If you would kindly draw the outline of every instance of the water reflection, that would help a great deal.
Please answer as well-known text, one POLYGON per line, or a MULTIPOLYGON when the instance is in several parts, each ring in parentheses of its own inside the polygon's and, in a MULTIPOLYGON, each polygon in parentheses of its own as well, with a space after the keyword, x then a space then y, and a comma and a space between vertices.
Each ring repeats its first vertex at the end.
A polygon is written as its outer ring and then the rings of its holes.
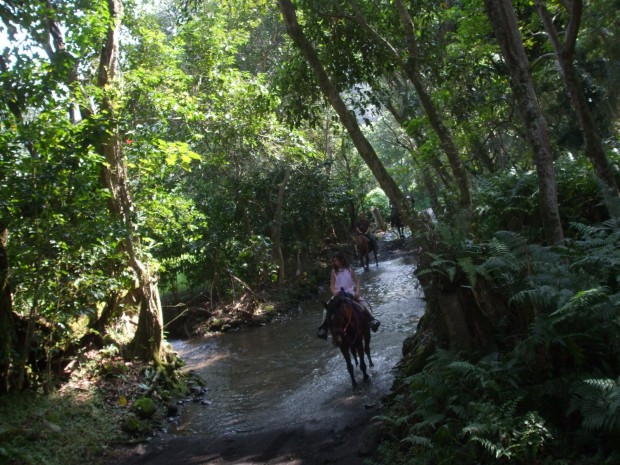
MULTIPOLYGON (((315 332, 322 316, 322 307, 319 301, 304 302, 291 318, 263 327, 173 343, 175 349, 187 363, 207 380, 209 406, 188 409, 178 432, 217 434, 254 431, 270 426, 290 425, 298 422, 317 423, 328 414, 331 419, 344 418, 350 410, 376 405, 389 390, 393 378, 391 370, 400 359, 402 340, 412 332, 424 308, 413 278, 414 265, 410 257, 384 262, 369 272, 357 270, 362 282, 362 293, 372 306, 375 314, 382 322, 381 330, 372 337, 371 348, 375 367, 370 370, 371 383, 360 383, 359 390, 353 391, 341 354, 331 343, 315 338, 315 332)), ((361 373, 357 370, 356 377, 361 381, 361 373)))

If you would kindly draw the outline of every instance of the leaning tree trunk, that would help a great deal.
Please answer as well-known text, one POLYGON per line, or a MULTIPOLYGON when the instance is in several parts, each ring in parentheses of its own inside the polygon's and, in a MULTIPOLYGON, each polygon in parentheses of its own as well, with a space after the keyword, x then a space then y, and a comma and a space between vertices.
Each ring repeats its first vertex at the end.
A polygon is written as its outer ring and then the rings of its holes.
POLYGON ((442 148, 448 159, 450 167, 455 179, 459 193, 459 206, 466 212, 470 220, 472 216, 472 202, 468 175, 450 131, 443 122, 421 76, 417 56, 417 42, 412 19, 402 0, 395 1, 405 31, 408 53, 408 57, 403 68, 414 87, 431 125, 439 140, 442 148))
POLYGON ((295 44, 300 50, 314 73, 322 93, 334 109, 343 125, 347 131, 357 150, 388 197, 402 214, 403 218, 407 224, 413 229, 413 219, 405 205, 406 199, 396 183, 389 174, 378 157, 373 147, 362 132, 354 114, 347 107, 336 88, 330 79, 313 46, 305 35, 298 22, 295 8, 290 0, 278 0, 278 4, 283 16, 288 33, 295 44))
POLYGON ((503 54, 511 79, 511 86, 519 106, 520 111, 527 133, 528 142, 532 150, 537 171, 539 190, 539 200, 546 241, 553 245, 564 238, 559 212, 557 194, 557 188, 553 158, 546 120, 539 105, 532 78, 529 71, 529 63, 525 52, 514 9, 510 0, 485 0, 486 11, 503 54))
POLYGON ((282 225, 282 215, 284 200, 284 192, 288 183, 291 173, 291 167, 287 165, 283 179, 279 185, 278 193, 276 201, 276 206, 273 220, 271 226, 272 252, 272 257, 274 261, 278 266, 278 281, 280 286, 284 285, 286 278, 284 257, 282 251, 281 229, 282 225))
POLYGON ((408 10, 401 0, 395 0, 400 20, 405 29, 407 52, 407 60, 403 62, 397 49, 384 38, 379 35, 367 22, 355 0, 348 0, 354 10, 356 20, 360 27, 382 44, 404 71, 414 88, 431 126, 439 140, 441 148, 446 155, 459 192, 459 207, 465 211, 470 220, 472 215, 472 204, 470 186, 468 175, 450 131, 441 118, 420 73, 417 55, 417 42, 413 22, 408 10))
MULTIPOLYGON (((347 157, 346 150, 345 139, 344 137, 341 145, 341 149, 340 154, 344 161, 346 169, 346 175, 347 183, 346 188, 351 190, 355 183, 354 178, 352 171, 351 165, 347 157)), ((355 203, 353 199, 349 198, 346 203, 347 207, 348 219, 346 227, 342 229, 347 232, 348 237, 348 231, 353 229, 357 218, 357 211, 355 203)))
POLYGON ((574 52, 583 6, 581 0, 573 0, 570 4, 570 19, 563 43, 543 0, 535 0, 535 5, 544 25, 545 30, 553 47, 563 81, 578 121, 585 142, 585 153, 592 165, 595 175, 601 180, 603 197, 610 215, 614 217, 620 217, 619 190, 610 161, 605 152, 601 136, 589 107, 582 84, 574 65, 574 52))
POLYGON ((107 0, 110 14, 110 21, 105 44, 102 50, 99 68, 98 86, 105 91, 101 104, 110 126, 103 134, 99 148, 105 160, 102 176, 106 188, 110 191, 111 197, 109 207, 113 215, 119 219, 125 230, 123 246, 129 258, 128 265, 134 271, 139 284, 140 308, 138 326, 130 347, 132 354, 146 361, 160 362, 162 353, 163 331, 163 322, 161 305, 155 277, 146 263, 143 263, 140 257, 140 241, 134 230, 132 198, 128 188, 126 163, 122 153, 119 130, 115 123, 115 105, 106 89, 114 84, 118 60, 119 39, 123 7, 121 0, 107 0))

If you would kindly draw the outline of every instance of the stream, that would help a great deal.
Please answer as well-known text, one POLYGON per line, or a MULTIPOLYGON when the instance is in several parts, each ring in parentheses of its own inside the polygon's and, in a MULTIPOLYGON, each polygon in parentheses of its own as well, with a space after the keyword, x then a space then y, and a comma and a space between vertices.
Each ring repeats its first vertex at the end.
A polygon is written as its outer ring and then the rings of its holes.
MULTIPOLYGON (((329 299, 329 289, 322 289, 318 299, 301 302, 298 308, 284 319, 264 326, 172 343, 174 348, 189 366, 206 380, 208 390, 203 398, 209 403, 186 409, 180 423, 168 432, 177 436, 219 437, 264 432, 274 429, 302 425, 307 429, 329 426, 334 430, 342 429, 355 412, 380 407, 382 397, 388 394, 393 380, 393 369, 400 359, 403 340, 414 332, 416 324, 424 310, 421 290, 417 288, 414 276, 415 260, 409 256, 381 262, 367 273, 355 266, 361 281, 361 293, 372 306, 375 317, 381 321, 380 330, 372 335, 371 350, 374 366, 369 371, 371 380, 353 391, 342 354, 331 342, 316 338, 315 334, 322 317, 322 300, 329 299)), ((361 382, 361 372, 356 368, 356 379, 361 382)))

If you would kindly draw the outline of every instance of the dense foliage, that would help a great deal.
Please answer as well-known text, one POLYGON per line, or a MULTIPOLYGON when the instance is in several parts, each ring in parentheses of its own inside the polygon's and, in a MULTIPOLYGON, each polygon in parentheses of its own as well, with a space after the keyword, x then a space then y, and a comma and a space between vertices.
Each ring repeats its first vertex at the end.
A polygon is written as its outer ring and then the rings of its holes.
MULTIPOLYGON (((620 355, 619 323, 620 311, 618 272, 620 229, 614 220, 598 226, 571 223, 572 238, 553 248, 530 244, 524 236, 508 231, 495 232, 488 241, 468 243, 454 261, 436 257, 431 264, 435 273, 457 281, 459 272, 465 275, 463 284, 475 290, 477 279, 493 282, 495 294, 508 304, 510 311, 498 324, 508 329, 511 339, 501 339, 499 330, 492 350, 468 352, 441 349, 431 356, 423 370, 411 373, 406 362, 386 420, 390 438, 381 448, 388 463, 441 463, 458 459, 460 463, 594 463, 616 463, 620 457, 614 438, 618 436, 618 379, 620 355)), ((444 243, 444 250, 454 249, 454 244, 444 243)), ((521 202, 513 200, 510 204, 516 207, 521 202)))
POLYGON ((401 212, 423 249, 417 274, 428 304, 427 313, 409 347, 392 407, 385 419, 389 440, 384 446, 385 460, 394 463, 617 463, 619 367, 618 198, 620 143, 618 139, 620 48, 617 0, 532 1, 322 0, 236 1, 41 0, 0 2, 0 393, 52 386, 79 349, 110 342, 118 324, 132 320, 138 329, 120 352, 165 365, 160 294, 171 304, 198 298, 209 309, 249 291, 255 300, 261 291, 295 287, 304 275, 304 267, 335 242, 348 242, 356 216, 375 207, 386 221, 392 206, 401 212), (431 206, 439 223, 416 213, 431 206))

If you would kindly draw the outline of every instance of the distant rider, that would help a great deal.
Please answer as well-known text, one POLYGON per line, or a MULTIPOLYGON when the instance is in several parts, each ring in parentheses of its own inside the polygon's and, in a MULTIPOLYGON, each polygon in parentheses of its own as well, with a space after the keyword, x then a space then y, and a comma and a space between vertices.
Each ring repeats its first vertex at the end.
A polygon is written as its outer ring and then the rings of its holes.
POLYGON ((355 224, 355 230, 358 235, 363 235, 369 240, 370 248, 378 252, 378 245, 375 238, 370 231, 371 223, 366 217, 364 212, 360 212, 359 217, 355 224))

